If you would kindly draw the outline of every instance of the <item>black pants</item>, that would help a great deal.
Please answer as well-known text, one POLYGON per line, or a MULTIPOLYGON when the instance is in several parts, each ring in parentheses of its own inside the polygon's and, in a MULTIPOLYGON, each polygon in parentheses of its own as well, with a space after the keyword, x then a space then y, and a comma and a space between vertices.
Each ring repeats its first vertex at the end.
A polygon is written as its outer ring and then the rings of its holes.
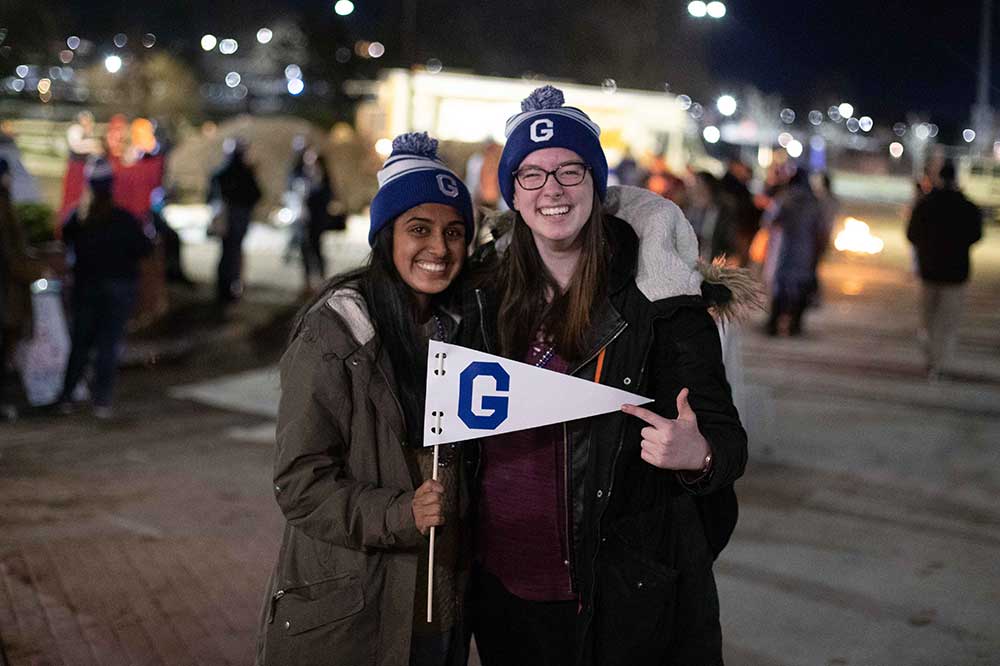
POLYGON ((483 666, 572 666, 575 658, 575 628, 578 601, 537 602, 523 600, 507 591, 497 578, 479 569, 474 576, 472 605, 474 637, 483 666))
POLYGON ((303 265, 306 279, 306 286, 310 285, 311 278, 315 276, 319 285, 324 280, 326 269, 325 260, 322 253, 322 235, 324 231, 322 221, 314 222, 310 219, 306 224, 304 236, 301 243, 303 265))
POLYGON ((227 218, 226 232, 221 240, 222 248, 217 271, 217 300, 224 304, 238 300, 242 293, 243 287, 241 278, 242 272, 242 244, 250 223, 252 208, 228 206, 226 214, 227 218))

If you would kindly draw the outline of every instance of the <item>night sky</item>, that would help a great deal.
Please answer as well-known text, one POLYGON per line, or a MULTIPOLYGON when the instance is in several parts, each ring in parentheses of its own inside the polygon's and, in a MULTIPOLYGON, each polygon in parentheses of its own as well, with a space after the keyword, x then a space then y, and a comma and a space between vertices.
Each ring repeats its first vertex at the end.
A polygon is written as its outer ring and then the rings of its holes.
MULTIPOLYGON (((965 123, 975 96, 980 0, 955 0, 937 6, 927 2, 790 2, 786 0, 727 0, 728 14, 722 21, 696 20, 686 14, 686 1, 620 0, 616 2, 499 0, 473 3, 437 0, 410 0, 417 9, 416 61, 438 56, 445 64, 486 74, 519 75, 526 71, 598 85, 604 77, 615 78, 620 86, 661 89, 666 81, 674 92, 688 92, 705 102, 724 90, 738 90, 741 83, 751 83, 770 93, 777 93, 801 114, 813 106, 845 100, 884 125, 904 119, 907 110, 926 112, 931 120, 950 126, 965 123)), ((108 40, 117 31, 154 32, 167 47, 194 50, 202 32, 249 34, 280 15, 302 17, 320 34, 328 35, 332 46, 359 38, 378 39, 387 45, 386 65, 400 64, 402 0, 386 2, 355 0, 356 13, 343 19, 332 12, 332 0, 245 0, 195 1, 58 0, 43 10, 46 26, 108 40)), ((38 15, 37 0, 3 0, 19 10, 38 15)), ((994 82, 1000 66, 994 57, 994 82)), ((1000 101, 994 85, 993 102, 1000 101)))

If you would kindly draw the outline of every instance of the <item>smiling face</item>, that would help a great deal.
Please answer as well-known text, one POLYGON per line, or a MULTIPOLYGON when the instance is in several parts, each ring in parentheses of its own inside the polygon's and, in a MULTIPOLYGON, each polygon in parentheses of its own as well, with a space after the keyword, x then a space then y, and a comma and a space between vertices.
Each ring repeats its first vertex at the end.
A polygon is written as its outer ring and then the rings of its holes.
MULTIPOLYGON (((534 235, 536 243, 549 245, 552 249, 565 250, 573 248, 580 239, 580 233, 590 216, 593 207, 594 187, 592 176, 589 170, 580 184, 573 186, 562 186, 551 174, 541 189, 525 190, 515 178, 514 206, 534 235)), ((519 171, 529 167, 552 171, 567 163, 583 163, 582 157, 568 149, 555 147, 538 150, 529 154, 518 167, 519 171)))
POLYGON ((420 311, 426 311, 432 295, 443 292, 452 282, 462 267, 466 248, 464 219, 453 207, 437 203, 425 203, 410 209, 396 218, 393 227, 393 262, 401 278, 414 291, 420 311))

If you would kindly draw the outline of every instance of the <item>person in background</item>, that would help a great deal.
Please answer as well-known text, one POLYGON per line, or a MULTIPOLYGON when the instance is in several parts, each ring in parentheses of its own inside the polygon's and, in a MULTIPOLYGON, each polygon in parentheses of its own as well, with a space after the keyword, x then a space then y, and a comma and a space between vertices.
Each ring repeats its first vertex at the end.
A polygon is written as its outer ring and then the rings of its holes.
POLYGON ((730 159, 727 163, 727 170, 719 182, 720 191, 730 200, 735 220, 732 249, 727 255, 736 266, 746 266, 749 262, 749 250, 752 242, 760 227, 761 211, 755 204, 753 195, 748 188, 752 177, 752 170, 740 160, 730 159))
POLYGON ((33 317, 30 284, 43 276, 43 264, 29 254, 25 232, 15 214, 10 191, 11 176, 10 165, 6 159, 0 158, 0 418, 13 421, 18 417, 17 402, 17 391, 18 379, 11 364, 18 342, 31 336, 33 317))
POLYGON ((256 658, 258 666, 340 665, 366 666, 463 666, 467 662, 464 600, 468 569, 469 476, 473 468, 465 446, 443 446, 438 459, 438 480, 433 480, 434 450, 422 446, 428 339, 450 341, 457 331, 457 318, 450 313, 451 287, 463 267, 473 230, 473 214, 469 191, 437 157, 437 141, 416 133, 395 137, 392 153, 378 175, 380 187, 371 204, 370 257, 364 268, 333 277, 297 317, 289 343, 280 363, 281 385, 273 479, 275 498, 286 520, 280 554, 269 581, 260 619, 256 658), (428 531, 436 525, 432 622, 427 621, 428 531))
POLYGON ((94 381, 90 388, 94 416, 103 420, 113 417, 112 406, 121 346, 136 297, 140 260, 152 253, 155 234, 151 225, 146 226, 125 210, 116 206, 112 200, 113 172, 110 163, 102 158, 90 158, 85 170, 90 200, 73 211, 63 227, 63 238, 72 267, 71 328, 72 343, 60 399, 60 409, 64 412, 73 411, 73 395, 89 363, 91 351, 96 351, 94 381))
POLYGON ((188 278, 184 272, 181 257, 181 240, 179 235, 167 222, 163 214, 167 201, 166 191, 161 187, 156 187, 150 194, 149 218, 159 241, 163 245, 165 258, 165 275, 168 282, 188 287, 194 287, 194 282, 188 278))
POLYGON ((329 209, 334 197, 334 192, 330 174, 325 157, 312 148, 307 148, 303 154, 303 161, 301 175, 299 181, 303 197, 304 227, 301 246, 305 291, 312 293, 319 289, 325 279, 327 267, 322 250, 322 234, 330 228, 331 215, 329 209))
POLYGON ((963 305, 965 287, 970 275, 970 247, 982 238, 982 212, 958 189, 954 164, 949 160, 942 164, 935 187, 916 203, 907 226, 907 238, 915 250, 918 272, 921 282, 923 325, 927 342, 925 346, 926 370, 929 379, 936 380, 948 371, 954 355, 963 305))
POLYGON ((209 200, 215 206, 220 206, 220 224, 216 231, 221 240, 222 247, 217 271, 216 288, 217 302, 222 308, 240 299, 243 291, 242 271, 243 265, 242 243, 249 227, 254 208, 262 196, 253 167, 247 160, 248 147, 245 141, 229 137, 224 143, 225 160, 212 177, 209 200))

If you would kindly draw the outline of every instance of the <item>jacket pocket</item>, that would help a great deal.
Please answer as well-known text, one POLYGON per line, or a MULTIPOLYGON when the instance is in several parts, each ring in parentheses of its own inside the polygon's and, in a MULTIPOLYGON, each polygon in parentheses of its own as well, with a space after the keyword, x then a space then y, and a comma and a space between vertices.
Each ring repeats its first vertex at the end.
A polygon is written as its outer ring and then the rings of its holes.
POLYGON ((663 661, 671 639, 675 608, 678 573, 626 546, 612 536, 604 545, 599 563, 594 623, 596 663, 608 666, 619 664, 658 664, 663 661))
POLYGON ((353 576, 347 574, 309 585, 277 591, 272 600, 274 611, 273 620, 279 630, 289 635, 297 635, 325 625, 340 621, 360 612, 364 607, 363 591, 360 582, 353 576))

